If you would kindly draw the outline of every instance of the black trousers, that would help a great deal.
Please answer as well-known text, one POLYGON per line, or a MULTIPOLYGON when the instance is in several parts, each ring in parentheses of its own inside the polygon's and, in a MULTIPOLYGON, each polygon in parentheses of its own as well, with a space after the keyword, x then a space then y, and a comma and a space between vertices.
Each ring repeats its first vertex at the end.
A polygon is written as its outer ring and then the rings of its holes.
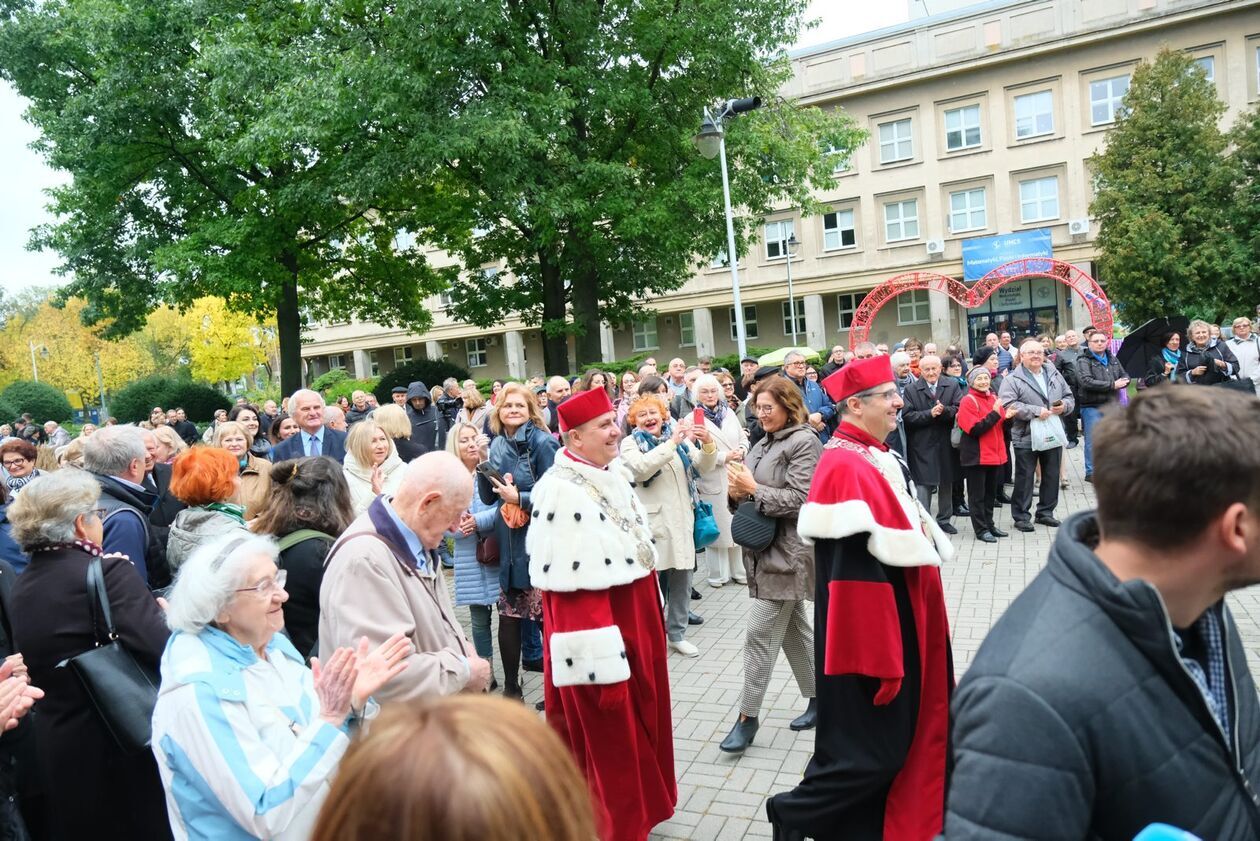
POLYGON ((1066 438, 1069 443, 1074 443, 1078 441, 1079 431, 1079 408, 1074 404, 1072 412, 1061 416, 1065 429, 1066 438))
POLYGON ((996 497, 1000 481, 1001 466, 968 465, 962 468, 967 487, 967 495, 973 528, 976 534, 991 530, 994 526, 994 510, 996 506, 996 497))
POLYGON ((1013 482, 1012 474, 1013 462, 1011 432, 1010 422, 1003 419, 1002 424, 1004 443, 1007 450, 1007 460, 1004 465, 999 467, 1001 483, 1005 484, 1009 484, 1013 482))
POLYGON ((1031 449, 1015 448, 1015 480, 1012 495, 1012 516, 1016 522, 1029 522, 1037 463, 1041 465, 1041 477, 1036 517, 1052 517, 1058 501, 1061 466, 1062 447, 1052 449, 1038 452, 1031 449))

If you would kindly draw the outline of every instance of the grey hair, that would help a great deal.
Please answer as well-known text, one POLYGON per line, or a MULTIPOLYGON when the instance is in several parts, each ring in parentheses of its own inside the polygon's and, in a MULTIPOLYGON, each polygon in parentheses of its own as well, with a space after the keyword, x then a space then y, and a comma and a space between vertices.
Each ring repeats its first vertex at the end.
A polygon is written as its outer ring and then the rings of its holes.
POLYGON ((65 469, 41 475, 21 489, 7 511, 13 537, 26 553, 42 547, 71 542, 76 539, 74 522, 77 517, 94 509, 100 497, 100 485, 93 476, 82 471, 65 469))
POLYGON ((319 399, 321 406, 325 404, 323 397, 316 391, 309 389, 299 389, 289 398, 290 414, 291 416, 296 409, 298 400, 305 395, 312 395, 319 399))
POLYGON ((784 355, 784 365, 790 364, 796 360, 805 361, 806 357, 802 352, 793 350, 784 355))
POLYGON ((909 354, 904 351, 896 351, 891 355, 890 360, 891 364, 895 367, 908 364, 912 361, 909 354))
POLYGON ((1199 319, 1195 319, 1190 322, 1187 328, 1187 334, 1191 333, 1200 327, 1210 332, 1210 325, 1205 321, 1199 319))
POLYGON ((260 556, 266 556, 274 563, 279 556, 279 545, 271 538, 259 535, 242 535, 237 531, 204 543, 180 566, 173 588, 168 596, 168 605, 165 616, 168 627, 173 631, 196 634, 212 623, 233 598, 236 590, 242 587, 247 567, 260 556))
POLYGON ((448 377, 443 381, 442 385, 444 389, 448 389, 452 387, 460 387, 460 383, 457 379, 452 377, 448 377))
POLYGON ((699 405, 699 391, 702 387, 707 386, 718 388, 719 398, 720 402, 722 399, 722 387, 714 374, 703 374, 694 381, 691 391, 691 399, 694 404, 699 405))
POLYGON ((114 425, 98 429, 84 444, 84 466, 89 472, 105 476, 117 476, 126 472, 135 459, 145 460, 147 456, 146 446, 140 428, 132 426, 114 425))

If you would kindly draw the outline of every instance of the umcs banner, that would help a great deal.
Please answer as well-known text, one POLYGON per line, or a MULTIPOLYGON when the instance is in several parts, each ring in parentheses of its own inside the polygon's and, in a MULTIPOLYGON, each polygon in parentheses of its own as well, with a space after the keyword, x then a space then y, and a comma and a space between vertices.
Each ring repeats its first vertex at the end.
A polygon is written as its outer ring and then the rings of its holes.
MULTIPOLYGON (((1053 258, 1050 228, 1021 231, 1009 234, 962 240, 963 273, 965 282, 974 282, 1005 263, 1025 258, 1053 258)), ((1035 264, 1029 268, 1045 271, 1050 269, 1049 263, 1039 267, 1035 264)))

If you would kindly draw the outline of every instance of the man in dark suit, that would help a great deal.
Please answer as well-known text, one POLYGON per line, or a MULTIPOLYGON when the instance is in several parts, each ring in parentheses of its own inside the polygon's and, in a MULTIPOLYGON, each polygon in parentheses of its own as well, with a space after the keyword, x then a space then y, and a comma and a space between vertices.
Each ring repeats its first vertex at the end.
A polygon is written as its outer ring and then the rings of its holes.
POLYGON ((936 518, 942 530, 949 534, 959 533, 950 521, 954 513, 952 486, 953 479, 950 435, 962 396, 962 389, 955 379, 941 376, 942 364, 939 356, 929 355, 920 359, 920 378, 907 386, 903 396, 905 405, 902 412, 907 441, 907 456, 918 499, 930 513, 933 494, 938 498, 936 518))
POLYGON ((346 433, 324 427, 324 402, 322 396, 308 388, 297 391, 289 400, 290 413, 299 427, 299 432, 277 445, 273 450, 273 462, 306 456, 326 456, 340 463, 344 460, 346 433))

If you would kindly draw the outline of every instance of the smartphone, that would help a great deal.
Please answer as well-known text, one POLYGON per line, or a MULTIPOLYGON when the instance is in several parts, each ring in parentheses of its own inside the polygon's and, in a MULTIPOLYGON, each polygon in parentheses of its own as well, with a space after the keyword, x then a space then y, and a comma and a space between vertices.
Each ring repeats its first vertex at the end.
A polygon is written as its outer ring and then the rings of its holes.
POLYGON ((480 474, 492 482, 497 482, 501 484, 506 484, 503 475, 493 468, 487 460, 478 464, 475 469, 480 474))
POLYGON ((1062 400, 1057 400, 1052 403, 1052 408, 1059 408, 1064 405, 1062 400))
POLYGON ((693 424, 696 426, 704 426, 704 412, 702 408, 698 407, 693 410, 693 424))

